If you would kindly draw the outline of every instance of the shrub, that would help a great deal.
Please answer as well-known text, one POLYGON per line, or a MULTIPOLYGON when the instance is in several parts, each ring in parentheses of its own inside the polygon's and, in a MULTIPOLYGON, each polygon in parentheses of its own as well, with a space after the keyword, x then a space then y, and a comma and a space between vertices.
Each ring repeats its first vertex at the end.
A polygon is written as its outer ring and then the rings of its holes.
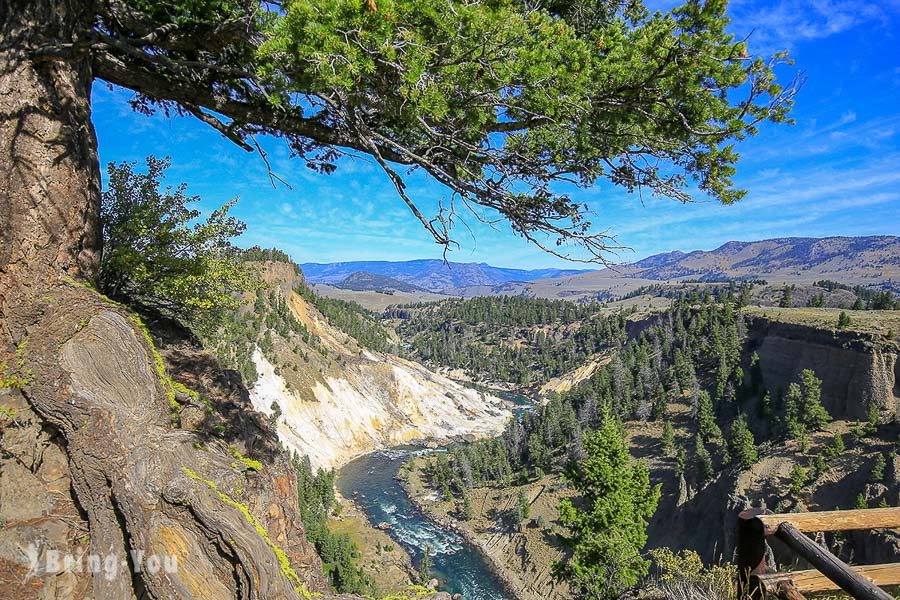
POLYGON ((210 214, 206 221, 198 221, 201 213, 187 205, 199 201, 199 197, 185 195, 186 184, 162 189, 162 179, 171 161, 150 156, 146 159, 147 173, 135 173, 135 163, 108 164, 109 186, 102 196, 101 218, 104 247, 100 269, 99 290, 113 299, 134 306, 151 308, 186 323, 200 332, 209 332, 217 326, 226 312, 237 306, 236 292, 253 289, 255 282, 252 270, 239 259, 239 252, 230 241, 243 232, 246 225, 227 214, 237 199, 230 201, 210 214))

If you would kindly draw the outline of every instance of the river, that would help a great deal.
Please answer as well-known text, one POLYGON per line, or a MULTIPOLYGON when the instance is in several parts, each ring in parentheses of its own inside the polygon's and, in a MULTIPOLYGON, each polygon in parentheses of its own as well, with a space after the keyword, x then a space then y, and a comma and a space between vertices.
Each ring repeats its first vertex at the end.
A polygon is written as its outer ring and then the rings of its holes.
POLYGON ((431 547, 432 561, 432 575, 440 581, 440 589, 454 594, 459 593, 467 600, 506 600, 510 598, 477 550, 455 532, 444 529, 424 515, 413 505, 402 486, 393 477, 413 452, 429 452, 415 449, 393 449, 373 453, 354 460, 341 469, 337 478, 336 485, 342 495, 354 501, 365 513, 372 524, 389 523, 389 535, 413 557, 414 564, 419 564, 426 546, 431 547))

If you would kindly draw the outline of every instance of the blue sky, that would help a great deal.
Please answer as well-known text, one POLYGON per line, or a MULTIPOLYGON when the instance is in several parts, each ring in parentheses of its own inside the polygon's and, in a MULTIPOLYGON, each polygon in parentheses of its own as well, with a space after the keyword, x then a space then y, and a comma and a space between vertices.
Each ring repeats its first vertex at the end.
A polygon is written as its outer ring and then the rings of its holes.
MULTIPOLYGON (((795 126, 763 126, 760 135, 739 145, 742 158, 736 182, 750 193, 737 205, 721 206, 698 196, 695 203, 683 205, 668 200, 628 195, 603 182, 593 189, 576 191, 574 198, 590 205, 596 229, 608 229, 633 250, 618 255, 622 262, 669 250, 711 249, 727 241, 793 236, 900 234, 900 50, 900 0, 869 2, 854 0, 733 0, 729 9, 735 34, 749 34, 752 53, 788 49, 807 79, 794 107, 795 126)), ((202 196, 202 208, 209 210, 238 195, 240 199, 233 213, 249 225, 240 245, 280 246, 300 262, 441 258, 441 249, 413 218, 382 172, 364 159, 343 159, 336 173, 326 177, 306 170, 301 161, 290 160, 285 145, 273 140, 264 142, 274 171, 294 188, 272 188, 259 155, 244 152, 203 124, 188 118, 146 117, 132 112, 126 102, 131 93, 97 82, 94 92, 94 121, 98 136, 101 161, 142 161, 146 155, 171 156, 170 183, 188 182, 188 192, 202 196)), ((462 247, 449 255, 450 260, 525 268, 573 266, 541 252, 502 226, 494 229, 469 218, 455 232, 462 247)), ((448 198, 447 190, 414 174, 408 191, 427 215, 448 198)), ((675 3, 659 0, 649 4, 662 8, 675 3)))

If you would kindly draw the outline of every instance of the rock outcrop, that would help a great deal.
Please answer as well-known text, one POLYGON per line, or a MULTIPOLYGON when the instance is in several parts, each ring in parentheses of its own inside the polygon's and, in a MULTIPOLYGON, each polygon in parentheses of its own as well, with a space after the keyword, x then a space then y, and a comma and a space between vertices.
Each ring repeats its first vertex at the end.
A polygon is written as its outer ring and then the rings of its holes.
POLYGON ((334 327, 312 304, 292 290, 300 276, 285 265, 266 265, 265 280, 283 296, 290 311, 315 339, 314 346, 294 339, 289 342, 274 334, 273 350, 264 354, 258 347, 252 354, 258 376, 250 391, 251 402, 258 411, 271 416, 274 405, 281 414, 277 429, 282 442, 289 448, 309 457, 313 467, 337 467, 362 454, 394 445, 417 442, 441 442, 470 439, 499 433, 511 415, 505 400, 459 384, 418 364, 389 353, 371 351, 361 346, 350 336, 334 327))
POLYGON ((774 394, 785 390, 791 381, 797 381, 802 369, 812 369, 822 381, 822 402, 834 418, 860 420, 867 418, 872 407, 878 410, 882 421, 890 420, 900 413, 900 346, 896 343, 863 333, 848 331, 834 331, 797 324, 774 321, 761 316, 747 315, 749 343, 758 352, 765 386, 774 394))

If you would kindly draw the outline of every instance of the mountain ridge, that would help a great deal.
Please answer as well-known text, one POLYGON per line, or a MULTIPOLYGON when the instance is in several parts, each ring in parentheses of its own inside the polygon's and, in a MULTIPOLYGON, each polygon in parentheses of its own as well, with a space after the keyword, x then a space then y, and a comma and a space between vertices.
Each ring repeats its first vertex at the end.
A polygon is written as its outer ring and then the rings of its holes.
POLYGON ((330 263, 304 263, 300 265, 307 280, 315 284, 340 284, 347 278, 355 273, 364 272, 374 275, 387 277, 434 292, 451 293, 472 286, 491 286, 514 282, 525 282, 588 273, 591 269, 560 269, 554 268, 532 269, 519 269, 498 267, 484 263, 467 263, 447 262, 437 259, 416 259, 407 261, 354 261, 330 263))

